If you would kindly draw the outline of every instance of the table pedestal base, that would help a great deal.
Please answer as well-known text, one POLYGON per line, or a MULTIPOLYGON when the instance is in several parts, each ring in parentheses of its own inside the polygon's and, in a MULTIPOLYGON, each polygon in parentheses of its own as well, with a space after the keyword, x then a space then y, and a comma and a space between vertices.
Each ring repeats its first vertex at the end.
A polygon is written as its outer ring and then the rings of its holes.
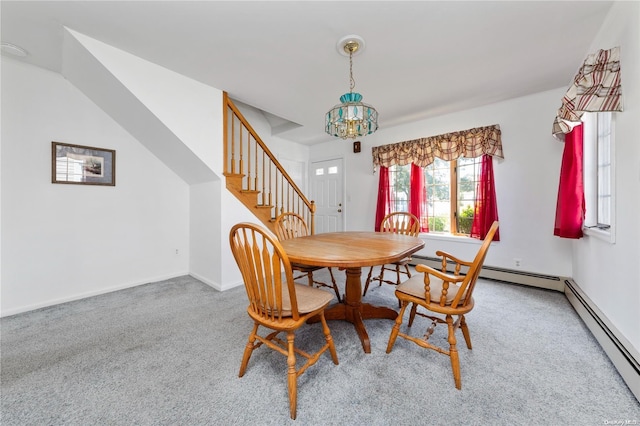
POLYGON ((396 320, 398 313, 394 310, 389 308, 376 306, 364 303, 356 306, 350 305, 343 303, 339 303, 328 308, 325 312, 325 318, 328 320, 344 320, 353 324, 360 339, 365 353, 371 353, 369 336, 364 325, 363 320, 368 319, 385 319, 396 320))
MULTIPOLYGON (((325 310, 325 318, 328 320, 344 320, 353 324, 360 338, 365 353, 371 353, 369 337, 363 322, 364 319, 386 319, 395 320, 398 314, 395 310, 385 307, 376 306, 362 302, 361 268, 346 268, 346 274, 347 278, 345 291, 344 302, 333 305, 325 310)), ((317 321, 314 317, 313 322, 317 321)))

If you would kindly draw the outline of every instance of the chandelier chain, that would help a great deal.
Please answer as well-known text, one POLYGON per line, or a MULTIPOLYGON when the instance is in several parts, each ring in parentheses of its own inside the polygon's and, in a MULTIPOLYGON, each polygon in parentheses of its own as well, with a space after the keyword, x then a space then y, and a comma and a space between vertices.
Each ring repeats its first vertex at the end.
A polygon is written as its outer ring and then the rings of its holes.
POLYGON ((352 55, 353 57, 353 53, 350 49, 349 58, 350 56, 350 92, 353 92, 353 90, 355 87, 355 81, 353 77, 353 69, 352 71, 353 66, 352 55))

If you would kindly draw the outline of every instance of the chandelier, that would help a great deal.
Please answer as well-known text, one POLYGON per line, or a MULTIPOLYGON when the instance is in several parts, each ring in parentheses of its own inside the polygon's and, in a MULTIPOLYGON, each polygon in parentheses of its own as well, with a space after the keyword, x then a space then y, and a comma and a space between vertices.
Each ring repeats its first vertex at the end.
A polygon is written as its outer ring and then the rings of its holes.
POLYGON ((341 103, 336 105, 326 114, 325 127, 325 131, 330 135, 344 139, 349 138, 353 139, 373 133, 378 129, 378 114, 376 110, 373 106, 361 102, 363 96, 359 93, 353 92, 355 85, 355 81, 353 77, 353 55, 364 47, 364 41, 360 36, 352 35, 343 38, 338 43, 338 48, 339 52, 349 56, 349 62, 350 88, 349 93, 343 94, 340 98, 341 103))

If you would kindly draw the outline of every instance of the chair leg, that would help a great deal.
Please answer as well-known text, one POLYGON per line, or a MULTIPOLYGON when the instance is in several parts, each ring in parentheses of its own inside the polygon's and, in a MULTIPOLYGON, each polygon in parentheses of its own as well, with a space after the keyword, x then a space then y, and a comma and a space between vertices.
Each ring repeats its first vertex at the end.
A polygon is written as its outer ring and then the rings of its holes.
MULTIPOLYGON (((397 279, 396 282, 396 286, 401 284, 401 280, 400 275, 401 271, 400 270, 400 265, 396 263, 395 267, 397 279)), ((400 308, 400 300, 398 300, 398 305, 400 308)))
POLYGON ((367 276, 363 293, 363 297, 365 296, 369 286, 371 279, 372 272, 373 270, 373 266, 371 266, 367 276))
POLYGON ((414 303, 413 303, 410 311, 410 315, 408 323, 408 327, 411 327, 416 315, 418 305, 414 303))
POLYGON ((384 281, 384 274, 386 267, 385 269, 385 265, 382 265, 381 268, 380 275, 377 277, 373 279, 375 280, 379 280, 379 286, 381 286, 384 281))
POLYGON ((401 307, 390 335, 386 351, 387 354, 391 352, 397 338, 402 321, 403 316, 406 309, 408 305, 408 302, 403 300, 401 303, 401 307))
POLYGON ((258 329, 258 323, 254 323, 253 329, 249 336, 248 341, 245 347, 239 373, 239 377, 242 377, 245 373, 248 363, 253 351, 256 338, 256 334, 258 329))
POLYGON ((290 417, 294 420, 296 419, 297 403, 297 381, 296 362, 294 342, 294 332, 290 330, 287 334, 288 358, 287 356, 288 372, 288 389, 290 404, 290 417))
POLYGON ((341 297, 340 292, 335 280, 331 267, 328 268, 333 286, 333 289, 337 297, 338 302, 341 302, 341 297))
POLYGON ((325 318, 324 311, 320 315, 321 322, 324 335, 328 345, 332 359, 335 365, 339 365, 337 354, 335 347, 334 342, 330 333, 330 331, 325 318))
POLYGON ((469 332, 464 315, 461 315, 460 322, 460 326, 468 349, 472 349, 472 346, 469 332))
POLYGON ((409 279, 410 278, 412 277, 409 266, 408 265, 408 264, 403 265, 405 266, 406 273, 409 279))
POLYGON ((451 315, 447 315, 446 320, 448 327, 448 341, 450 346, 449 353, 455 385, 457 389, 461 390, 461 375, 459 363, 459 357, 458 352, 456 347, 455 328, 453 324, 453 319, 451 315))

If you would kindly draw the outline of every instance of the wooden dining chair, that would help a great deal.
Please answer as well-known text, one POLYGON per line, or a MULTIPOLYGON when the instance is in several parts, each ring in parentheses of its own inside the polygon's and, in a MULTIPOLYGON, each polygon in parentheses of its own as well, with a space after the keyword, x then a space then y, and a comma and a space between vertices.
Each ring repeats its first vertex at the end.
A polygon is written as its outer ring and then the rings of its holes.
MULTIPOLYGON (((413 236, 418 236, 420 231, 420 220, 414 215, 407 212, 394 212, 385 216, 381 222, 380 232, 389 232, 413 236)), ((409 266, 411 259, 410 256, 395 263, 381 266, 380 274, 376 277, 372 278, 373 267, 370 268, 365 283, 363 294, 365 296, 371 281, 379 281, 379 287, 384 283, 398 286, 401 282, 401 274, 405 274, 408 278, 412 278, 409 266), (384 278, 385 271, 390 271, 396 273, 396 280, 392 281, 384 278)))
POLYGON ((279 242, 261 227, 248 223, 241 223, 232 227, 229 238, 231 249, 242 275, 249 302, 247 311, 254 324, 245 347, 238 377, 244 376, 250 358, 254 350, 264 344, 287 357, 288 392, 291 418, 296 419, 297 397, 297 377, 305 372, 308 367, 316 363, 322 353, 329 349, 334 364, 339 364, 333 340, 323 312, 332 299, 331 294, 322 290, 294 283, 291 265, 287 256, 279 242), (294 345, 295 332, 311 317, 319 317, 326 342, 317 352, 311 354, 300 349, 294 345), (296 368, 296 354, 303 356, 306 360, 300 368, 296 368), (257 333, 260 326, 274 331, 263 337, 257 333), (286 339, 279 338, 280 333, 286 333, 286 339))
MULTIPOLYGON (((296 213, 290 212, 285 212, 276 217, 275 224, 275 233, 280 241, 309 235, 309 229, 303 217, 296 213)), ((339 303, 341 300, 340 291, 337 285, 331 267, 327 268, 331 277, 332 285, 315 279, 313 273, 326 267, 305 265, 297 263, 292 263, 292 268, 301 274, 293 278, 296 280, 305 277, 307 278, 309 287, 315 285, 321 287, 333 288, 339 303)))
POLYGON ((424 273, 415 276, 404 282, 396 288, 395 295, 400 300, 401 307, 394 326, 391 331, 386 352, 390 353, 398 336, 402 337, 424 348, 431 349, 450 357, 451 364, 456 388, 461 390, 461 377, 455 333, 457 329, 461 329, 468 349, 472 349, 469 331, 464 316, 473 309, 474 305, 472 294, 491 242, 498 227, 498 222, 494 221, 472 263, 462 260, 442 251, 437 251, 436 255, 442 258, 442 272, 425 265, 417 264, 415 270, 424 273), (404 313, 409 304, 413 304, 407 327, 411 327, 416 315, 431 319, 431 324, 422 338, 415 337, 400 331, 404 313), (430 342, 429 338, 434 331, 437 324, 446 323, 448 328, 448 338, 449 348, 445 349, 430 342), (448 261, 453 263, 453 273, 447 273, 448 261), (428 313, 422 313, 417 311, 418 306, 426 309, 428 313), (460 274, 462 267, 469 268, 464 276, 460 274), (458 316, 454 323, 453 316, 458 316))

